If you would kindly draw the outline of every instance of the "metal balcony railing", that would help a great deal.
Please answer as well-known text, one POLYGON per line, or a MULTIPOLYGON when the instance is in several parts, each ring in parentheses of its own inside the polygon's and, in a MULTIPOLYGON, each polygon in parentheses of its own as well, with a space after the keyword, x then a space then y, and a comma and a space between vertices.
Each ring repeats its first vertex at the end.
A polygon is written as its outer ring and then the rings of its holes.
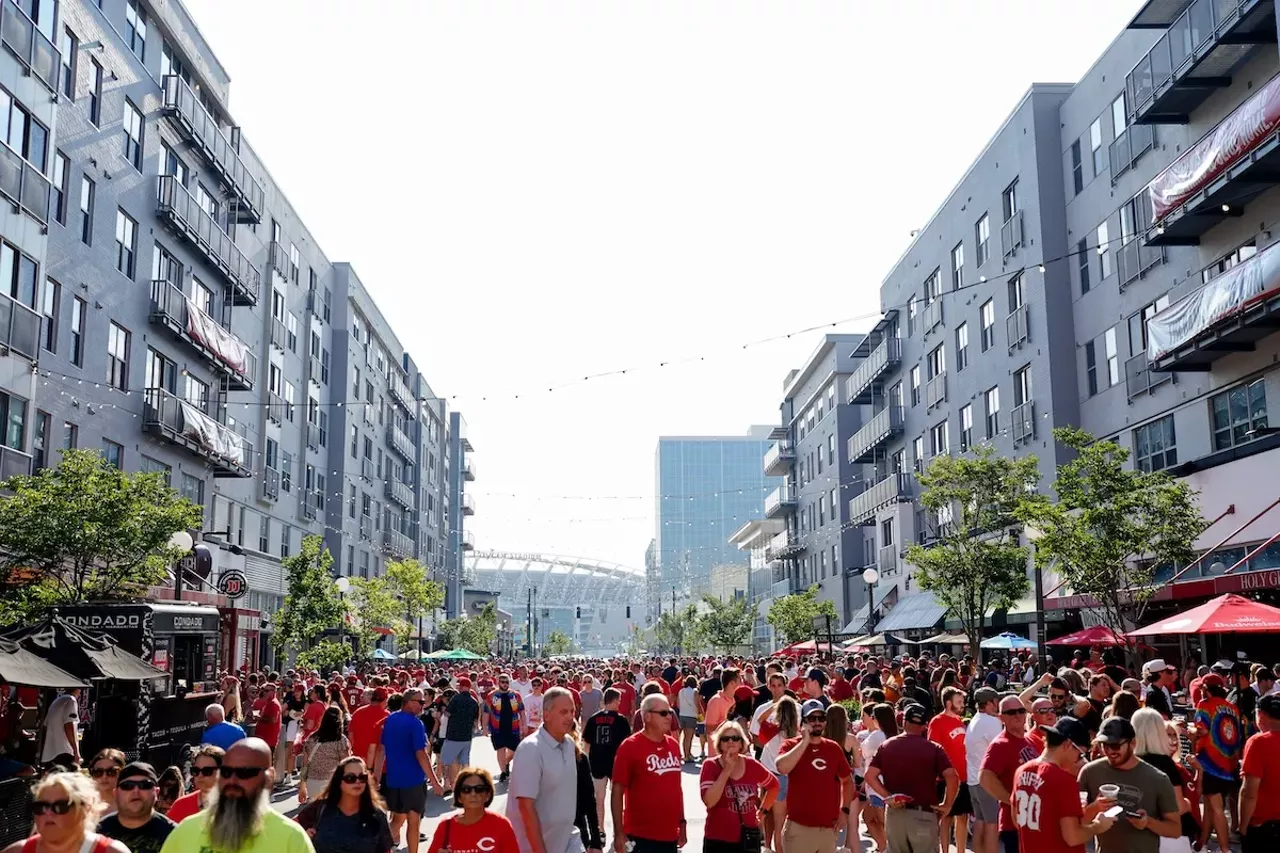
POLYGON ((1138 124, 1123 128, 1109 147, 1109 156, 1112 184, 1114 185, 1122 175, 1136 164, 1143 154, 1153 149, 1155 144, 1155 125, 1145 124, 1138 124))
POLYGON ((1034 400, 1029 400, 1019 405, 1014 407, 1011 413, 1011 430, 1013 441, 1017 443, 1034 439, 1036 432, 1034 400))
POLYGON ((903 410, 901 406, 891 405, 883 409, 873 417, 847 441, 847 452, 851 463, 858 464, 866 462, 873 458, 876 450, 892 437, 903 431, 903 410))
POLYGON ((317 385, 322 384, 323 372, 323 367, 321 359, 316 355, 309 356, 309 380, 317 385))
POLYGON ((416 449, 411 439, 393 423, 389 423, 386 430, 387 443, 407 461, 412 463, 416 461, 416 449))
POLYGON ((383 534, 383 548, 387 553, 396 558, 406 558, 412 556, 413 550, 413 542, 412 538, 395 529, 384 529, 383 534))
POLYGON ((769 494, 765 501, 765 511, 766 517, 773 517, 795 507, 797 503, 797 497, 793 487, 788 483, 784 483, 769 494))
POLYGON ((145 393, 144 429, 190 450, 212 463, 215 476, 250 477, 253 473, 248 466, 252 456, 252 450, 247 440, 194 405, 161 388, 149 388, 145 393))
POLYGON ((4 293, 0 293, 0 351, 17 354, 33 362, 37 361, 41 329, 41 318, 35 311, 4 293))
POLYGON ((20 450, 0 445, 0 481, 16 476, 30 476, 33 471, 33 456, 20 450))
POLYGON ((359 522, 359 539, 366 541, 371 541, 373 530, 372 518, 366 515, 361 515, 359 522))
POLYGON ((1001 228, 1001 239, 1003 258, 1007 259, 1015 255, 1017 250, 1024 245, 1023 211, 1018 210, 1007 220, 1003 224, 1001 228))
POLYGON ((232 390, 253 390, 257 367, 257 356, 249 346, 203 311, 176 285, 166 280, 152 280, 151 285, 151 299, 150 320, 167 328, 206 358, 210 364, 225 375, 232 390))
POLYGON ((372 482, 375 478, 375 466, 373 460, 368 458, 361 458, 361 476, 367 481, 372 482))
POLYGON ((312 492, 308 492, 304 490, 300 495, 300 512, 302 517, 307 520, 315 520, 318 515, 318 493, 312 492))
POLYGON ((387 499, 394 501, 406 509, 413 509, 415 505, 414 495, 412 490, 408 485, 394 479, 387 479, 384 485, 384 494, 387 499))
POLYGON ((287 350, 287 329, 285 323, 280 318, 273 318, 271 325, 271 344, 278 349, 282 351, 287 350))
POLYGON ((1010 351, 1029 341, 1029 319, 1028 306, 1024 304, 1015 309, 1006 319, 1006 328, 1008 347, 1010 351))
POLYGON ((230 285, 233 302, 243 305, 255 305, 259 299, 261 279, 260 273, 234 243, 232 239, 206 211, 200 207, 188 191, 173 176, 159 176, 158 213, 179 233, 199 249, 230 285))
POLYGON ((164 100, 163 109, 183 134, 201 153, 231 191, 236 203, 232 208, 238 222, 260 223, 264 207, 264 186, 255 178, 239 155, 236 145, 223 134, 216 121, 208 112, 188 83, 176 74, 163 77, 164 100))
POLYGON ((273 391, 268 391, 268 402, 266 414, 268 420, 281 426, 285 420, 286 412, 286 404, 283 398, 278 394, 273 391))
POLYGON ((796 555, 807 549, 805 543, 799 539, 795 531, 787 529, 772 537, 769 544, 766 548, 766 559, 771 561, 796 555))
POLYGON ((0 43, 13 54, 22 65, 41 82, 44 87, 54 94, 56 99, 61 68, 61 54, 54 44, 35 24, 23 9, 13 0, 5 0, 0 8, 0 43))
POLYGON ((462 497, 462 514, 468 516, 473 516, 475 513, 475 500, 473 495, 469 493, 464 493, 462 497))
POLYGON ((308 423, 306 428, 307 436, 307 443, 309 448, 313 450, 319 450, 322 445, 320 438, 321 433, 320 426, 314 423, 308 423))
POLYGON ((364 424, 371 427, 374 425, 374 403, 367 401, 362 404, 357 404, 361 410, 362 419, 364 424))
POLYGON ((923 314, 923 329, 926 334, 936 328, 943 323, 943 300, 939 297, 929 302, 924 309, 923 314))
POLYGON ((789 470, 796 457, 795 446, 785 440, 773 443, 763 456, 763 469, 765 474, 771 476, 778 476, 785 475, 789 470))
POLYGON ((850 500, 850 522, 854 524, 865 524, 874 522, 877 512, 882 509, 898 502, 910 499, 914 478, 908 473, 893 473, 874 483, 863 492, 850 500))
POLYGON ((461 534, 461 544, 462 550, 473 551, 475 547, 473 531, 465 530, 461 534))
POLYGON ((926 408, 930 409, 946 401, 947 397, 947 386, 946 382, 947 376, 945 370, 927 381, 925 385, 925 392, 926 408))
POLYGON ((1144 275, 1148 271, 1164 262, 1166 258, 1165 248, 1161 246, 1149 246, 1140 238, 1135 238, 1121 246, 1116 254, 1119 287, 1123 288, 1144 275))
POLYGON ((47 224, 49 217, 50 182, 38 169, 5 143, 0 143, 0 193, 9 199, 15 210, 23 209, 41 224, 47 224))
POLYGON ((476 471, 475 464, 472 458, 468 455, 464 460, 463 469, 463 473, 465 481, 474 481, 476 478, 476 471))
POLYGON ((1140 395, 1149 392, 1165 382, 1176 381, 1176 374, 1172 372, 1160 372, 1151 370, 1146 352, 1141 352, 1126 361, 1125 370, 1127 397, 1131 400, 1140 395))
POLYGON ((887 545, 878 549, 877 558, 877 568, 882 578, 886 577, 890 577, 896 574, 899 568, 899 552, 896 545, 887 545))
POLYGON ((293 281, 296 274, 296 269, 290 257, 288 250, 280 243, 272 241, 269 247, 269 265, 278 272, 287 281, 293 281))
POLYGON ((408 386, 399 375, 397 372, 393 371, 388 377, 388 385, 390 390, 391 396, 401 403, 411 414, 414 410, 414 398, 408 386))
POLYGON ((867 356, 855 371, 846 381, 846 388, 849 404, 861 404, 871 402, 878 381, 892 369, 898 366, 901 360, 901 339, 888 337, 867 356))
POLYGON ((278 500, 280 488, 280 475, 278 470, 270 467, 264 467, 263 471, 262 488, 262 497, 267 500, 274 501, 278 500))

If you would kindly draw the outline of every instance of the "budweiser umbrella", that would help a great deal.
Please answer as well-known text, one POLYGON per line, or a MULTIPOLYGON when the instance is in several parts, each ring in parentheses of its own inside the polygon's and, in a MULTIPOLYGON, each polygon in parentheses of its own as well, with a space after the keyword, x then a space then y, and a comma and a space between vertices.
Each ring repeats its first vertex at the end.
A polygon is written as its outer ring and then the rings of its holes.
POLYGON ((1117 646, 1125 644, 1123 637, 1116 635, 1110 627, 1099 625, 1095 625, 1047 642, 1046 645, 1055 646, 1070 646, 1086 648, 1092 646, 1117 646))
POLYGON ((1181 634, 1232 633, 1280 633, 1280 609, 1232 594, 1228 594, 1213 599, 1200 606, 1128 633, 1130 637, 1181 634))

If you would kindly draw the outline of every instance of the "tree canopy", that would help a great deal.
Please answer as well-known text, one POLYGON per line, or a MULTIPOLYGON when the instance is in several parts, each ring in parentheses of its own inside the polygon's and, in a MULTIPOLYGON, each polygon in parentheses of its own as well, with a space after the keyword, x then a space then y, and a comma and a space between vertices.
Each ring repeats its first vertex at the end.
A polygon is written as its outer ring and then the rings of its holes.
POLYGON ((813 639, 815 635, 814 618, 823 615, 830 616, 833 621, 839 619, 833 601, 818 598, 819 586, 814 584, 804 591, 793 593, 774 600, 767 616, 767 621, 773 626, 784 642, 788 644, 813 639))
POLYGON ((716 650, 726 653, 749 644, 755 622, 755 610, 744 597, 735 597, 726 602, 709 595, 704 597, 702 611, 697 620, 697 631, 701 639, 716 650))
MULTIPOLYGON (((279 647, 290 646, 302 654, 308 652, 327 631, 344 631, 347 610, 332 574, 333 558, 319 536, 306 536, 298 553, 283 559, 282 564, 285 571, 287 592, 283 606, 275 616, 274 642, 279 647)), ((329 648, 326 654, 336 654, 336 650, 329 648)))
POLYGON ((567 654, 574 650, 575 644, 573 640, 563 632, 557 629, 550 632, 543 644, 543 651, 546 656, 554 656, 567 654))
POLYGON ((488 655, 492 653, 492 645, 496 634, 497 616, 495 603, 491 601, 486 603, 480 612, 474 616, 463 616, 443 622, 439 627, 438 634, 441 648, 454 649, 462 648, 479 655, 488 655))

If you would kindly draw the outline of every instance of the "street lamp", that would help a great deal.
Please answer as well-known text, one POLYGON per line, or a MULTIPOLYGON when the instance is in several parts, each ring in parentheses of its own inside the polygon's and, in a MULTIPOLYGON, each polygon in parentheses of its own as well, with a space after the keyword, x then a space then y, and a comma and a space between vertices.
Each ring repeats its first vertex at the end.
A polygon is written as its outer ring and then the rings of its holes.
POLYGON ((873 610, 873 601, 874 587, 880 578, 880 573, 874 566, 865 568, 862 574, 863 581, 867 584, 867 597, 868 615, 865 633, 870 634, 872 630, 873 610))
POLYGON ((194 540, 191 534, 186 530, 178 530, 171 535, 167 543, 170 548, 182 552, 184 556, 177 561, 174 568, 174 600, 181 600, 182 594, 183 570, 182 559, 191 552, 194 545, 194 540))
POLYGON ((347 644, 346 628, 347 616, 345 606, 345 596, 350 589, 351 585, 350 579, 345 576, 341 576, 336 579, 335 584, 343 604, 343 614, 341 618, 342 622, 340 630, 341 634, 341 640, 344 646, 347 644))

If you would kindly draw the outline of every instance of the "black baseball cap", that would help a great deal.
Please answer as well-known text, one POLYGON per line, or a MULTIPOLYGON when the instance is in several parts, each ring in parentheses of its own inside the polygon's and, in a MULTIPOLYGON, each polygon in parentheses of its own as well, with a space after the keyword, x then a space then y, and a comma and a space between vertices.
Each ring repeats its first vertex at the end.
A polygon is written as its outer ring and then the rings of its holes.
POLYGON ((1271 718, 1276 720, 1280 720, 1280 695, 1271 694, 1260 698, 1257 704, 1257 709, 1271 718))
POLYGON ((816 681, 821 685, 825 686, 827 681, 827 677, 824 671, 818 668, 811 668, 807 674, 807 679, 816 681))
POLYGON ((1087 749, 1091 746, 1088 731, 1079 721, 1069 717, 1062 717, 1054 725, 1041 727, 1046 736, 1046 743, 1050 746, 1058 746, 1067 741, 1071 742, 1082 749, 1087 749))
POLYGON ((904 722, 919 725, 925 725, 927 722, 927 713, 924 707, 917 703, 909 704, 904 710, 903 715, 904 722))
POLYGON ((120 771, 117 776, 118 781, 122 781, 127 778, 138 777, 146 778, 153 782, 158 781, 158 774, 152 765, 148 763, 137 761, 125 765, 120 771))
POLYGON ((1114 745, 1128 741, 1133 741, 1136 737, 1136 733, 1130 721, 1122 717, 1111 717, 1103 723, 1096 738, 1098 742, 1114 745))

